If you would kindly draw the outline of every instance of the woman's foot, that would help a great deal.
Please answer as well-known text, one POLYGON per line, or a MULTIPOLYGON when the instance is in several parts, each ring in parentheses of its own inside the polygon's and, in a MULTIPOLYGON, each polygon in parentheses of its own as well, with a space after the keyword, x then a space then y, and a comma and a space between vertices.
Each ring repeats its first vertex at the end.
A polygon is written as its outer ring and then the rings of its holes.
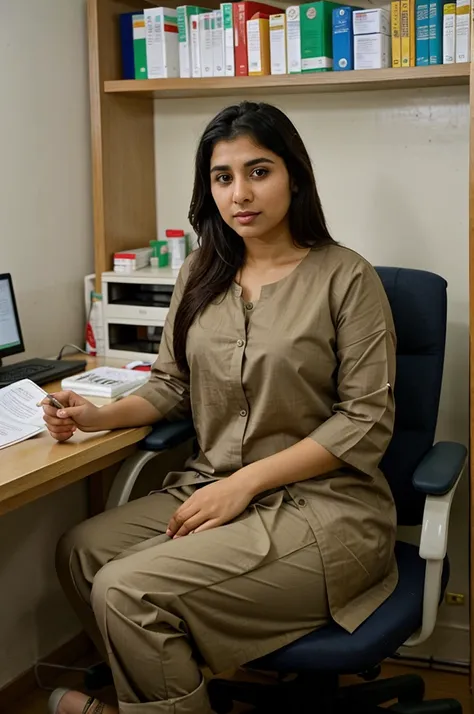
MULTIPOLYGON (((55 711, 53 714, 83 714, 84 710, 89 699, 89 697, 81 692, 72 690, 67 690, 60 698, 55 711)), ((87 710, 87 714, 118 714, 118 709, 115 707, 101 703, 99 699, 94 699, 90 706, 87 710)))

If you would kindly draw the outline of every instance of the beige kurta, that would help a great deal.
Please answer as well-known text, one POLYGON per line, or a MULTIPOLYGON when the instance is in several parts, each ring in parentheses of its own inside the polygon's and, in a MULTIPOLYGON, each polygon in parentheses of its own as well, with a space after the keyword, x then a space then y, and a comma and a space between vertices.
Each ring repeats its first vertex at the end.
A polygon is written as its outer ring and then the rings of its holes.
POLYGON ((190 377, 181 374, 173 357, 173 323, 193 258, 188 259, 178 277, 160 348, 150 382, 136 393, 150 401, 165 419, 172 421, 193 415, 200 452, 188 462, 186 472, 168 474, 165 489, 228 476, 246 465, 278 452, 309 436, 345 463, 346 467, 321 477, 288 485, 286 489, 308 522, 321 551, 331 617, 343 627, 352 632, 392 593, 398 577, 394 555, 396 512, 389 487, 378 465, 391 437, 394 422, 395 334, 390 308, 384 290, 374 269, 361 256, 346 248, 334 245, 312 250, 289 276, 264 287, 256 304, 243 302, 241 288, 235 283, 228 292, 205 309, 188 332, 187 351, 190 377))

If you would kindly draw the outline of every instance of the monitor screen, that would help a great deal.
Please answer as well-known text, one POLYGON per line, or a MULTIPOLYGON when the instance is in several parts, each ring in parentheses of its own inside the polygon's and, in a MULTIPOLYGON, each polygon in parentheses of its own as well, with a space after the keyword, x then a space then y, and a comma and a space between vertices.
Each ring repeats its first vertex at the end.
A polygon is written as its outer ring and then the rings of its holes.
POLYGON ((16 354, 24 351, 24 347, 12 283, 10 274, 0 274, 0 358, 10 355, 16 354))

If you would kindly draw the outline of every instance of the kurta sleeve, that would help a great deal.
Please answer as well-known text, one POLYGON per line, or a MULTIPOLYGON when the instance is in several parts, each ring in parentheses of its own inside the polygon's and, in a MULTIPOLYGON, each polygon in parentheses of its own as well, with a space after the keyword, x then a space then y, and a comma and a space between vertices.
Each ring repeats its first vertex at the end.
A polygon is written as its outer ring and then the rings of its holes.
POLYGON ((333 406, 333 415, 308 436, 344 462, 362 472, 373 475, 391 439, 394 422, 394 387, 396 356, 396 339, 390 307, 384 289, 376 272, 369 264, 360 262, 347 280, 345 286, 337 285, 335 298, 336 352, 338 361, 337 380, 338 401, 333 406))
POLYGON ((190 416, 191 412, 190 401, 190 390, 189 375, 181 372, 176 364, 173 347, 174 321, 184 291, 184 287, 189 273, 190 256, 183 265, 178 276, 170 303, 170 307, 162 334, 158 356, 152 368, 150 379, 144 386, 134 392, 134 395, 142 397, 151 403, 159 413, 162 418, 171 421, 178 421, 190 416))

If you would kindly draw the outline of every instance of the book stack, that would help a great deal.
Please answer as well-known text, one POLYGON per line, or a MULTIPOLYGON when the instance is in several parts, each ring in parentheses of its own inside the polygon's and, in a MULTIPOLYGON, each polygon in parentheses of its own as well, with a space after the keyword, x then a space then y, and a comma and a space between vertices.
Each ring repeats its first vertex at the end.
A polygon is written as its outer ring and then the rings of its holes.
POLYGON ((221 3, 218 9, 186 5, 171 8, 165 7, 147 8, 142 12, 126 13, 119 16, 122 47, 122 71, 124 79, 201 78, 336 71, 385 68, 391 65, 395 68, 470 61, 471 0, 391 0, 390 7, 363 9, 323 0, 290 6, 284 11, 274 5, 248 0, 221 3))

